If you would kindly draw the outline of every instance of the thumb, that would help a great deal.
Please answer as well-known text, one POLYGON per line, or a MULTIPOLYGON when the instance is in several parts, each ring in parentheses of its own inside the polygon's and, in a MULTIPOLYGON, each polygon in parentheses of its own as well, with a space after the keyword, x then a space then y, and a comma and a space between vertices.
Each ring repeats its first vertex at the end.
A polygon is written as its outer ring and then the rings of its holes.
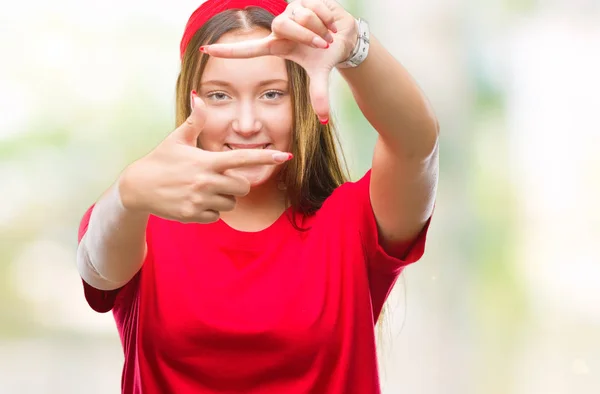
POLYGON ((201 99, 192 91, 190 102, 192 110, 190 116, 171 134, 177 141, 186 145, 197 146, 197 140, 204 127, 206 116, 206 107, 202 99, 201 99))
POLYGON ((326 124, 329 120, 330 113, 329 100, 329 80, 330 70, 326 69, 318 69, 311 73, 309 73, 310 81, 309 91, 310 95, 311 104, 321 123, 326 124))

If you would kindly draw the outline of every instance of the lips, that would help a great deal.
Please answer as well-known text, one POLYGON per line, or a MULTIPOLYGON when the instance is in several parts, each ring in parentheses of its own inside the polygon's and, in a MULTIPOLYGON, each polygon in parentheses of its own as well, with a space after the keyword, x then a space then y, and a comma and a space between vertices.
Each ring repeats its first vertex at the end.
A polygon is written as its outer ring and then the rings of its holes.
POLYGON ((266 144, 225 144, 226 147, 231 150, 244 149, 266 149, 270 144, 268 143, 266 144))

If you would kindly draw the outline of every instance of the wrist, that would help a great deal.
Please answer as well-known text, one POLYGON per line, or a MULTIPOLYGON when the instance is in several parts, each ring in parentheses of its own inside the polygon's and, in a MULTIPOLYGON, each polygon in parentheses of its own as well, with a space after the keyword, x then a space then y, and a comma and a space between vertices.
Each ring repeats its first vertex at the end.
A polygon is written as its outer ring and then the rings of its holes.
POLYGON ((123 171, 115 183, 113 189, 114 189, 113 193, 116 204, 124 211, 142 213, 146 213, 141 200, 135 192, 135 188, 131 181, 131 164, 123 171))
POLYGON ((368 23, 363 18, 354 19, 355 21, 352 37, 356 37, 352 44, 351 49, 345 60, 336 65, 337 69, 353 68, 358 67, 366 58, 368 56, 370 43, 370 31, 368 23))
POLYGON ((359 28, 358 23, 356 18, 352 17, 354 22, 352 26, 351 32, 349 35, 350 39, 347 41, 345 55, 341 62, 338 64, 341 64, 351 58, 357 49, 359 42, 360 37, 359 34, 359 28))

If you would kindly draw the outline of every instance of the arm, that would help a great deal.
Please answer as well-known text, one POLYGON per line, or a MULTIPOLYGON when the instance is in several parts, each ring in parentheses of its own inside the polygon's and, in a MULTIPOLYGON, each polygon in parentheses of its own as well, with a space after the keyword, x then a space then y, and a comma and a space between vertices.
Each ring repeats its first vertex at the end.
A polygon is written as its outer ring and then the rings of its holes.
POLYGON ((113 290, 121 287, 131 280, 140 269, 145 258, 147 251, 145 232, 148 221, 148 214, 130 210, 124 207, 121 200, 117 181, 99 200, 94 206, 86 232, 79 244, 77 251, 77 268, 82 279, 91 286, 100 290, 113 290))
POLYGON ((244 149, 226 152, 210 152, 199 149, 196 144, 205 122, 205 105, 198 97, 192 96, 192 114, 150 153, 126 167, 119 179, 99 200, 92 211, 87 230, 80 241, 77 253, 77 266, 82 279, 88 284, 100 290, 113 290, 121 287, 131 280, 141 268, 147 254, 146 229, 150 214, 164 219, 185 222, 211 223, 219 219, 220 212, 234 209, 236 200, 222 196, 246 196, 252 184, 244 177, 223 174, 226 170, 259 165, 279 165, 292 158, 290 153, 267 149, 262 150, 244 149))
POLYGON ((424 96, 407 71, 381 44, 377 39, 372 36, 369 55, 361 65, 355 68, 341 69, 340 73, 349 85, 359 107, 367 119, 379 134, 374 153, 371 176, 370 191, 371 202, 380 234, 380 241, 384 248, 394 246, 394 250, 406 251, 423 228, 433 211, 438 175, 438 140, 439 128, 437 120, 424 96))

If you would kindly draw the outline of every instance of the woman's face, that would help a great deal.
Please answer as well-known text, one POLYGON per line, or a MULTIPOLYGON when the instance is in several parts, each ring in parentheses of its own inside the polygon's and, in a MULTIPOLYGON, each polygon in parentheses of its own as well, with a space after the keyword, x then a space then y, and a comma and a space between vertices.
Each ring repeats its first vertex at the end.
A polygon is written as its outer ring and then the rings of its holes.
MULTIPOLYGON (((286 152, 290 151, 292 138, 292 103, 285 60, 274 56, 266 56, 247 59, 229 59, 210 57, 202 76, 200 89, 198 93, 207 106, 207 116, 205 126, 199 137, 200 148, 211 151, 225 151, 237 149, 274 149, 286 152)), ((247 177, 254 186, 271 179, 279 167, 272 166, 236 168, 236 172, 247 177)), ((266 37, 270 32, 260 29, 250 33, 230 32, 221 37, 219 44, 266 37)))

